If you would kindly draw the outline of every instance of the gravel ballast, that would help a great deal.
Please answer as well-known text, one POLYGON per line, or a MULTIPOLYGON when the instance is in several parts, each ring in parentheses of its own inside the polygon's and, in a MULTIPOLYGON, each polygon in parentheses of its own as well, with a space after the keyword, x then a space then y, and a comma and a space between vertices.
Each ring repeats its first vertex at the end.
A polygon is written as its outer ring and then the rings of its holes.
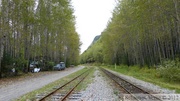
POLYGON ((110 81, 107 80, 97 68, 95 72, 94 71, 94 75, 93 82, 90 84, 89 84, 85 91, 80 92, 83 94, 81 100, 86 101, 119 101, 118 98, 119 97, 115 94, 114 93, 113 87, 111 86, 110 85, 110 81))
MULTIPOLYGON (((94 73, 93 83, 89 84, 85 91, 82 91, 82 97, 80 101, 82 100, 85 101, 118 101, 122 100, 117 96, 122 94, 124 93, 119 92, 115 94, 116 91, 114 91, 119 89, 114 89, 115 87, 111 84, 113 82, 111 82, 104 77, 98 69, 97 68, 95 72, 94 73)), ((174 90, 170 90, 163 88, 160 87, 151 83, 146 82, 138 79, 133 78, 133 77, 121 74, 114 71, 108 70, 111 72, 117 75, 118 75, 124 79, 136 85, 145 89, 150 92, 154 92, 158 94, 175 94, 175 92, 174 90)))
POLYGON ((19 97, 27 93, 40 88, 46 85, 59 79, 75 72, 84 68, 84 66, 80 66, 78 67, 72 68, 68 68, 63 71, 56 72, 41 76, 37 77, 29 78, 25 80, 22 80, 18 82, 13 82, 5 86, 2 86, 0 89, 0 101, 10 101, 19 97))
POLYGON ((144 88, 142 89, 147 89, 148 91, 157 93, 158 94, 175 94, 175 90, 171 90, 167 89, 161 87, 148 82, 143 81, 130 76, 124 75, 111 70, 108 70, 111 72, 117 75, 130 82, 138 86, 144 88))

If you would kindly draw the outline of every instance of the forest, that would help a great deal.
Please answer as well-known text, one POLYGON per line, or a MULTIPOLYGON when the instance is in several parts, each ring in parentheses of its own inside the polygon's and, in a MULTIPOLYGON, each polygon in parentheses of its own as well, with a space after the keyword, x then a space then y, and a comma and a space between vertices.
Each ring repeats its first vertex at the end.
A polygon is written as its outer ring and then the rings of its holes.
POLYGON ((81 56, 81 63, 85 63, 94 62, 110 64, 115 64, 119 65, 122 64, 130 66, 132 65, 147 66, 152 66, 157 65, 162 62, 166 60, 178 60, 180 56, 180 0, 117 0, 117 5, 112 13, 112 17, 109 21, 106 28, 101 34, 101 38, 92 46, 85 51, 81 56))
POLYGON ((48 66, 53 65, 58 62, 63 61, 65 62, 67 66, 72 65, 70 64, 76 65, 78 64, 80 49, 79 50, 80 44, 79 34, 75 30, 75 17, 73 14, 74 10, 71 4, 71 0, 0 0, 0 76, 2 76, 6 73, 11 70, 14 65, 17 70, 21 71, 28 72, 29 67, 29 63, 33 61, 37 61, 42 63, 44 70, 48 69, 48 66))
POLYGON ((81 63, 91 63, 100 64, 104 66, 107 66, 112 69, 118 70, 123 72, 126 71, 131 74, 135 75, 137 73, 137 77, 141 75, 142 76, 148 74, 147 78, 149 79, 153 78, 152 81, 157 78, 161 79, 161 77, 164 81, 168 81, 179 82, 180 80, 180 0, 117 0, 117 4, 115 8, 112 13, 112 17, 108 22, 107 26, 101 34, 100 40, 98 40, 85 51, 81 56, 81 63))

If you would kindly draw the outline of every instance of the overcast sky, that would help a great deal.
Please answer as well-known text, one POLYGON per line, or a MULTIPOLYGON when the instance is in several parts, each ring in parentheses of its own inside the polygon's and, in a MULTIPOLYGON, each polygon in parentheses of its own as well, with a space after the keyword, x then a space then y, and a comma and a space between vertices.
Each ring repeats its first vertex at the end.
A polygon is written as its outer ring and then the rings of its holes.
POLYGON ((100 35, 101 33, 106 27, 108 21, 112 16, 112 12, 115 6, 115 0, 72 0, 72 6, 74 7, 75 11, 74 15, 76 16, 76 30, 80 36, 81 42, 84 44, 81 47, 81 53, 85 51, 83 50, 86 50, 93 40, 96 35, 100 35))

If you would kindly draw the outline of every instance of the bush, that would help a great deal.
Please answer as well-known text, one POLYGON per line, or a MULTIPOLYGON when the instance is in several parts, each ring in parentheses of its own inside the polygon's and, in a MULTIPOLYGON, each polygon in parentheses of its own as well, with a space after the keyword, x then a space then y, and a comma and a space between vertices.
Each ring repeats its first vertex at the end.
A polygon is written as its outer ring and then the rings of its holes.
POLYGON ((163 61, 161 65, 160 64, 158 70, 157 68, 158 73, 160 76, 161 77, 162 77, 170 81, 180 81, 180 63, 179 59, 175 59, 177 60, 169 60, 163 61))
POLYGON ((53 66, 56 64, 53 62, 49 61, 48 63, 47 61, 46 68, 44 70, 46 71, 53 70, 53 66))
POLYGON ((16 69, 20 70, 18 71, 23 71, 24 69, 27 65, 28 61, 22 58, 19 58, 15 60, 16 65, 16 69))
POLYGON ((3 77, 14 76, 14 75, 18 75, 18 71, 19 72, 23 71, 24 67, 27 63, 27 60, 26 60, 22 58, 12 58, 9 54, 5 53, 3 58, 2 61, 2 65, 1 63, 2 69, 2 71, 3 77), (15 70, 15 72, 12 72, 13 67, 15 70))

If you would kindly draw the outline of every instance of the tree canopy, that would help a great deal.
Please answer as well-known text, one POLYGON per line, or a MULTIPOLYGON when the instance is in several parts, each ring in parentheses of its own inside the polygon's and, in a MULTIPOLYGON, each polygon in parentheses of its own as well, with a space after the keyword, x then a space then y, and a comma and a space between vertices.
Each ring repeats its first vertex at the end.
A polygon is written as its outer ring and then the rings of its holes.
POLYGON ((102 32, 100 42, 96 44, 89 49, 84 52, 81 60, 86 63, 90 59, 95 58, 93 54, 95 50, 97 54, 101 50, 101 59, 104 63, 113 64, 139 65, 142 66, 146 65, 151 66, 160 63, 164 59, 172 59, 179 58, 180 54, 180 1, 178 0, 123 0, 119 0, 112 14, 113 16, 109 21, 106 29, 102 32))
MULTIPOLYGON (((74 10, 71 4, 71 0, 1 0, 0 11, 0 42, 1 40, 0 47, 0 61, 2 60, 2 63, 0 62, 0 65, 3 64, 3 59, 7 56, 13 60, 13 61, 17 61, 19 59, 18 63, 24 60, 27 65, 30 60, 40 60, 42 59, 48 61, 52 61, 56 62, 65 61, 67 65, 74 64, 74 65, 78 64, 79 52, 80 41, 79 36, 75 30, 75 17, 73 14, 74 10)), ((8 65, 10 64, 5 64, 8 65)), ((4 68, 6 67, 1 67, 4 68)))

